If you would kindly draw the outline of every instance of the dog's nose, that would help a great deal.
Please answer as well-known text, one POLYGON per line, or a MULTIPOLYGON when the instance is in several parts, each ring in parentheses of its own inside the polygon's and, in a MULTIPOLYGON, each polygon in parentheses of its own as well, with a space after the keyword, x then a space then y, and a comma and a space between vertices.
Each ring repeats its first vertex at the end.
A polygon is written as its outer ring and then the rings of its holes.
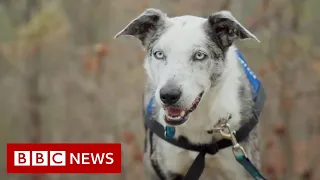
POLYGON ((168 85, 160 89, 160 98, 162 102, 166 105, 172 105, 179 101, 180 98, 182 93, 180 89, 177 87, 172 85, 168 85))

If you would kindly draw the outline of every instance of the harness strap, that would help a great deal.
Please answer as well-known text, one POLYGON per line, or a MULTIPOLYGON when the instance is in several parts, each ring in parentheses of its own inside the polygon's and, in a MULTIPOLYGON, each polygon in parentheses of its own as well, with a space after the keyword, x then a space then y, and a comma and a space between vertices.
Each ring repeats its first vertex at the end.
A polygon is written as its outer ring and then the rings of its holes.
POLYGON ((162 173, 157 161, 153 160, 153 158, 151 158, 151 157, 153 153, 153 139, 152 137, 153 133, 151 130, 149 133, 150 148, 150 152, 149 157, 150 155, 151 164, 157 175, 160 179, 160 180, 164 180, 166 179, 164 175, 162 173))

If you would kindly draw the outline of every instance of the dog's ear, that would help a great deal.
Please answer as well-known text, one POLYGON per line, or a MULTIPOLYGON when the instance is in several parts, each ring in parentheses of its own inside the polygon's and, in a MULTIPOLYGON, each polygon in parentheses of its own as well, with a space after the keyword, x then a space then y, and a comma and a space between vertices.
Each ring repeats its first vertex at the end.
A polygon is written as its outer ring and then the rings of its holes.
POLYGON ((150 39, 160 28, 164 28, 165 26, 167 16, 161 10, 149 8, 150 9, 146 9, 143 13, 133 20, 122 30, 118 33, 116 34, 114 38, 116 38, 123 35, 132 36, 133 36, 139 39, 142 43, 142 45, 146 45, 148 44, 150 39))
POLYGON ((215 37, 214 39, 218 40, 220 45, 224 48, 226 48, 230 47, 233 43, 235 41, 239 39, 254 39, 260 42, 258 39, 235 19, 231 12, 227 11, 219 11, 221 12, 214 13, 209 16, 208 19, 209 28, 212 35, 216 36, 215 37))

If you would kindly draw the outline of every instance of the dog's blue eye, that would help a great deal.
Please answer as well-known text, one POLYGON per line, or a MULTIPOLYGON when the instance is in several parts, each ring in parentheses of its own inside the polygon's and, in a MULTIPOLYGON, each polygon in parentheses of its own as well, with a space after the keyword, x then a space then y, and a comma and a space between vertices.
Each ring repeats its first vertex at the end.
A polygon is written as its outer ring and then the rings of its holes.
POLYGON ((156 59, 164 59, 164 53, 161 51, 155 51, 154 54, 153 54, 156 59))
POLYGON ((204 60, 207 56, 205 53, 201 52, 196 52, 194 55, 194 60, 204 60))

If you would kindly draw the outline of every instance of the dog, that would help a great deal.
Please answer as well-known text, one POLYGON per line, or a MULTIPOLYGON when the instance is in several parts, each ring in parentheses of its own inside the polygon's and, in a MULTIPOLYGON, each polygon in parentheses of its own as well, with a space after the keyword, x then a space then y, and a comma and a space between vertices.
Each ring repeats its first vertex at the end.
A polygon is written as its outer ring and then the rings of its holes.
MULTIPOLYGON (((213 140, 217 141, 223 138, 219 132, 208 133, 219 124, 221 119, 229 115, 233 115, 228 123, 233 130, 239 129, 241 125, 253 116, 252 110, 254 103, 252 89, 244 71, 239 62, 234 41, 252 39, 258 41, 257 37, 236 20, 230 11, 221 11, 213 13, 206 18, 188 15, 173 17, 168 17, 165 13, 158 9, 149 8, 133 20, 114 37, 129 36, 139 39, 146 54, 144 61, 144 66, 147 76, 147 80, 144 95, 144 108, 147 108, 150 98, 154 97, 153 112, 152 117, 164 126, 176 127, 174 138, 183 137, 193 144, 204 144, 209 143, 213 140)), ((182 179, 197 156, 198 152, 191 151, 172 145, 155 135, 146 138, 144 161, 147 179, 182 179), (151 163, 152 159, 156 161, 159 169, 164 178, 159 178, 151 163), (150 145, 150 137, 153 141, 150 145), (150 156, 151 147, 153 149, 150 156)), ((232 148, 228 147, 213 155, 206 155, 206 164, 200 179, 231 180, 238 180, 251 179, 247 172, 235 159, 232 153, 232 148)), ((240 143, 249 158, 256 167, 260 170, 259 141, 259 130, 257 125, 249 134, 247 139, 240 143)))

